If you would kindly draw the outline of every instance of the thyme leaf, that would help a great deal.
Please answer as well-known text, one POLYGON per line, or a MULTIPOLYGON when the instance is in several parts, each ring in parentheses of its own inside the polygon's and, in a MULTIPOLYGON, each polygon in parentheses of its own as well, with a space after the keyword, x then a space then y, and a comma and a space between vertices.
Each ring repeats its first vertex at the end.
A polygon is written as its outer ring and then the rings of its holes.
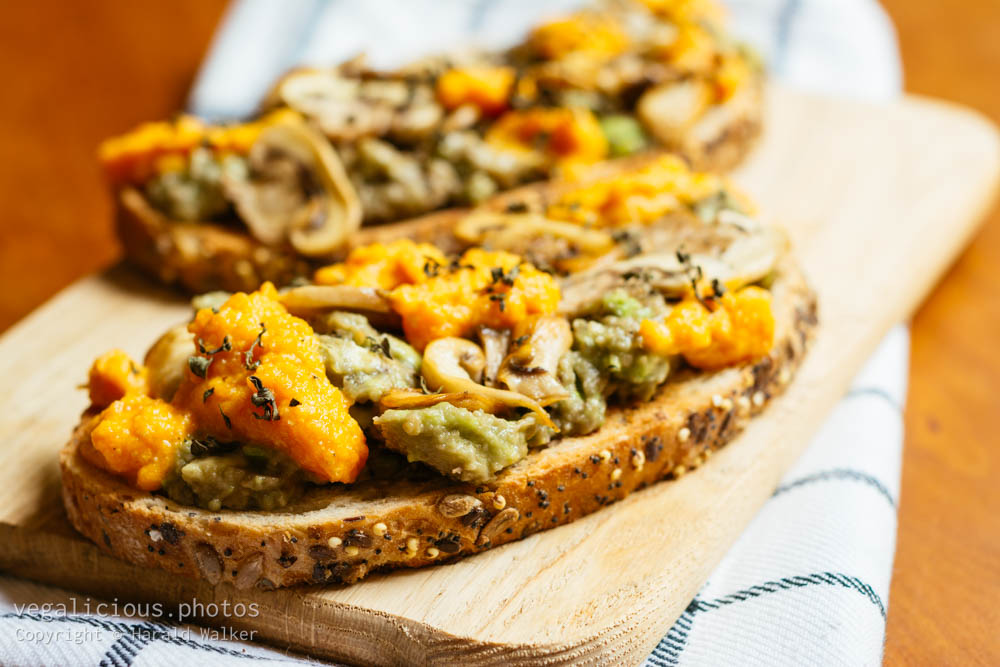
POLYGON ((248 370, 254 371, 261 365, 259 360, 255 361, 253 355, 255 348, 263 348, 262 341, 262 337, 266 332, 266 326, 262 321, 260 324, 261 330, 249 348, 244 354, 244 367, 248 370))
POLYGON ((264 411, 262 416, 256 413, 252 413, 255 418, 270 421, 275 421, 279 419, 279 415, 274 394, 272 390, 264 386, 258 377, 252 375, 248 378, 255 388, 255 392, 251 397, 251 403, 256 407, 262 407, 264 411))
POLYGON ((188 358, 188 366, 192 373, 198 377, 204 379, 213 360, 213 358, 208 358, 195 355, 188 358))
POLYGON ((229 335, 225 336, 221 345, 213 350, 206 349, 203 341, 200 337, 197 341, 199 351, 201 354, 214 355, 223 351, 230 351, 232 347, 229 335))
POLYGON ((441 265, 438 261, 431 257, 425 257, 425 262, 423 266, 423 272, 428 277, 436 277, 440 271, 441 265))
POLYGON ((231 420, 225 413, 220 404, 219 411, 224 421, 224 422, 228 429, 232 430, 232 425, 231 420))
POLYGON ((721 297, 725 294, 726 290, 725 286, 720 282, 718 278, 713 278, 712 283, 711 283, 715 298, 721 297))
POLYGON ((376 338, 372 336, 368 336, 366 342, 368 349, 373 353, 382 355, 389 359, 393 359, 388 338, 384 336, 380 338, 376 338))

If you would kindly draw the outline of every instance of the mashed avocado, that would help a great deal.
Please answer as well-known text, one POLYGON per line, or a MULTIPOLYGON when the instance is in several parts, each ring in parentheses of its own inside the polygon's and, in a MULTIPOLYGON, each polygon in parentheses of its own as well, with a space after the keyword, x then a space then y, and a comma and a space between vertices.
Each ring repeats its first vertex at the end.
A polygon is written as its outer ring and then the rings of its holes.
POLYGON ((645 352, 639 332, 640 321, 654 317, 664 307, 661 296, 651 295, 644 302, 620 289, 605 294, 598 311, 585 318, 575 319, 572 323, 574 335, 574 348, 587 362, 611 379, 605 391, 607 395, 615 394, 625 398, 650 399, 659 384, 665 382, 670 370, 670 358, 645 352))
POLYGON ((411 346, 394 336, 378 333, 361 314, 334 312, 324 318, 322 330, 329 332, 318 336, 325 360, 328 378, 353 402, 373 402, 392 389, 414 387, 417 383, 417 375, 421 362, 421 357, 411 346))
POLYGON ((284 454, 267 448, 244 445, 186 440, 180 448, 174 470, 164 482, 163 489, 167 496, 178 503, 198 506, 214 511, 224 508, 239 510, 253 509, 264 510, 280 509, 301 495, 308 480, 308 475, 284 454))
POLYGON ((156 208, 172 219, 197 222, 217 218, 227 213, 230 207, 223 182, 226 178, 245 179, 247 172, 246 162, 242 157, 230 155, 218 162, 209 149, 197 148, 192 153, 185 169, 166 171, 155 176, 146 187, 147 196, 156 208))
POLYGON ((599 122, 608 144, 611 155, 617 157, 628 155, 639 151, 647 146, 648 141, 639 122, 632 115, 620 114, 613 114, 601 118, 599 122))
POLYGON ((570 397, 550 406, 552 418, 559 427, 561 436, 583 435, 594 431, 603 423, 606 410, 606 401, 603 393, 608 382, 595 367, 576 351, 571 351, 561 357, 558 368, 558 378, 570 393, 570 397))
POLYGON ((434 468, 443 474, 468 482, 480 482, 488 480, 498 471, 522 459, 527 455, 529 438, 535 434, 536 426, 534 417, 525 417, 517 421, 506 420, 482 411, 472 411, 444 403, 425 408, 388 410, 374 420, 389 448, 405 454, 410 462, 420 461, 434 468))

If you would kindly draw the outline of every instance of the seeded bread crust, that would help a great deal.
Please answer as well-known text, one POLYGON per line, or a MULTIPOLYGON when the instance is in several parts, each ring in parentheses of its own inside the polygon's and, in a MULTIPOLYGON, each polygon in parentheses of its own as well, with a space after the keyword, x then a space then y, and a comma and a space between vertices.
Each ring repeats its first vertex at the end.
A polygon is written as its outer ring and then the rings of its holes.
POLYGON ((609 409, 605 423, 595 434, 559 440, 500 473, 493 482, 477 486, 453 482, 438 476, 317 488, 285 512, 215 512, 179 505, 161 496, 140 492, 81 458, 80 445, 88 442, 95 415, 86 415, 60 456, 65 507, 72 524, 106 552, 143 567, 159 567, 180 575, 203 578, 214 584, 225 581, 241 589, 282 587, 300 584, 353 583, 376 569, 423 566, 479 552, 580 518, 657 481, 677 477, 703 463, 715 450, 726 444, 787 385, 805 352, 817 322, 816 299, 793 264, 784 262, 772 287, 776 324, 775 346, 769 355, 755 363, 711 373, 681 371, 647 403, 609 409))
MULTIPOLYGON (((243 228, 210 223, 182 223, 171 220, 154 209, 139 190, 129 187, 115 193, 115 214, 118 234, 124 246, 126 259, 160 282, 178 286, 191 293, 202 293, 215 290, 250 291, 266 280, 283 286, 295 278, 307 275, 320 261, 311 263, 296 254, 290 246, 267 246, 254 239, 243 228)), ((694 126, 684 144, 668 148, 686 157, 694 169, 701 171, 728 171, 743 161, 761 133, 763 108, 763 82, 758 78, 731 108, 694 126)), ((641 155, 606 161, 603 173, 612 174, 631 169, 667 151, 655 150, 641 155)), ((544 190, 550 184, 543 182, 522 187, 500 195, 499 199, 506 199, 511 193, 527 190, 544 190)), ((459 211, 442 211, 446 218, 453 220, 459 211)), ((367 238, 364 233, 372 228, 363 229, 359 238, 367 238)))
POLYGON ((116 225, 128 261, 164 284, 175 284, 192 293, 202 293, 218 289, 230 291, 253 291, 266 279, 283 286, 296 277, 308 274, 310 265, 287 247, 266 246, 252 237, 243 229, 207 223, 182 223, 171 220, 153 208, 140 191, 130 187, 115 193, 116 225))

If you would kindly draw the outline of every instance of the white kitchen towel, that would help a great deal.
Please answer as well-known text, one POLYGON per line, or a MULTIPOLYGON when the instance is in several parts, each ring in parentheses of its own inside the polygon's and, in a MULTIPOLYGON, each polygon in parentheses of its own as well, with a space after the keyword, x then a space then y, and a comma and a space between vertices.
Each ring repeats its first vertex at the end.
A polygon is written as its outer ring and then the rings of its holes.
MULTIPOLYGON (((888 335, 812 443, 674 626, 645 661, 649 665, 874 665, 880 663, 894 551, 909 337, 902 325, 888 335)), ((366 51, 378 65, 391 65, 421 54, 465 43, 499 46, 512 42, 534 21, 581 3, 577 0, 244 0, 233 3, 189 99, 191 111, 216 119, 248 116, 276 76, 295 64, 327 64, 366 51)), ((0 665, 14 665, 211 665, 308 663, 308 659, 247 642, 220 638, 201 628, 176 623, 176 617, 141 608, 95 608, 99 601, 8 577, 0 577, 0 665)), ((875 0, 729 0, 734 31, 764 54, 775 77, 791 85, 815 91, 873 99, 890 99, 900 93, 901 73, 892 26, 875 0)))

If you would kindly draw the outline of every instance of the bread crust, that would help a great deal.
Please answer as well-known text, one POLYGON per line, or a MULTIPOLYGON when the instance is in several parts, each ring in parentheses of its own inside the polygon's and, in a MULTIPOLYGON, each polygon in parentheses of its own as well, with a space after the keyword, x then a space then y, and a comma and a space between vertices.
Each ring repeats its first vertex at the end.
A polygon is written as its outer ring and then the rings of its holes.
POLYGON ((126 259, 162 283, 175 284, 195 294, 220 289, 231 291, 253 291, 266 279, 281 285, 309 272, 310 265, 289 247, 272 247, 257 241, 244 230, 211 223, 182 223, 171 220, 154 209, 138 189, 127 187, 115 193, 115 217, 119 237, 124 247, 126 259))
POLYGON ((87 444, 95 416, 86 414, 60 455, 64 504, 72 525, 108 553, 144 567, 158 567, 184 576, 265 589, 301 584, 352 583, 377 570, 399 567, 419 567, 479 552, 578 519, 657 481, 678 476, 704 462, 712 452, 726 444, 787 385, 810 343, 817 321, 816 298, 793 263, 785 259, 772 286, 776 328, 773 351, 755 363, 714 372, 680 371, 649 402, 609 409, 604 425, 591 435, 561 439, 500 473, 492 482, 478 485, 458 483, 439 476, 317 488, 282 512, 211 511, 187 506, 127 486, 124 481, 88 463, 80 454, 80 445, 87 444))
MULTIPOLYGON (((171 220, 152 208, 139 190, 128 187, 115 193, 114 202, 117 229, 125 250, 126 259, 160 282, 176 285, 192 293, 202 293, 215 290, 250 291, 266 280, 282 286, 297 277, 307 275, 320 261, 311 262, 300 256, 289 246, 268 246, 254 239, 245 229, 210 223, 184 223, 171 220)), ((740 163, 750 151, 761 133, 763 112, 763 80, 758 76, 727 113, 722 122, 696 124, 682 144, 656 149, 642 155, 609 160, 601 168, 606 175, 634 169, 635 164, 669 152, 676 152, 685 157, 694 169, 700 171, 727 171, 740 163)), ((528 189, 543 190, 551 186, 551 182, 540 182, 501 194, 497 199, 504 200, 512 192, 528 189)), ((455 209, 440 212, 454 219, 455 209)), ((379 227, 362 229, 362 237, 366 237, 365 232, 379 227)))

